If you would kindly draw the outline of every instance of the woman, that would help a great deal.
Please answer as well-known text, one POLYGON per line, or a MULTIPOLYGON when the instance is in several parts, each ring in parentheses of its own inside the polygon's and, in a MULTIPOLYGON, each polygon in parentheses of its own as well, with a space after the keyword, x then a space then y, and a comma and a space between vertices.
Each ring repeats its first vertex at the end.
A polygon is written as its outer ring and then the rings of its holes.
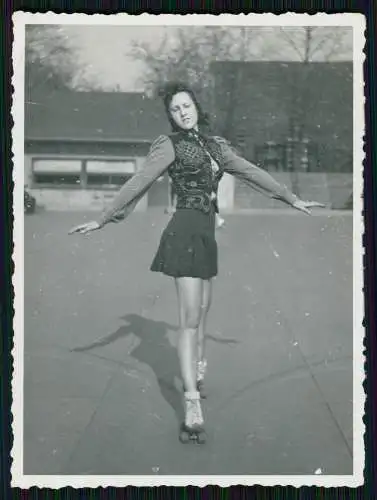
POLYGON ((203 418, 200 400, 200 388, 206 369, 205 344, 205 328, 212 295, 212 280, 217 274, 217 246, 215 238, 215 220, 217 208, 217 193, 219 181, 225 172, 235 175, 253 187, 308 214, 310 207, 323 206, 318 203, 302 201, 285 187, 280 185, 267 173, 235 154, 224 140, 202 134, 202 128, 208 124, 208 120, 191 89, 181 84, 169 84, 163 95, 164 106, 173 132, 168 136, 161 136, 153 143, 142 170, 123 186, 114 200, 99 219, 73 228, 70 233, 78 232, 84 234, 104 227, 107 223, 124 219, 133 209, 155 180, 168 171, 177 198, 176 209, 162 235, 158 249, 150 269, 174 278, 178 301, 180 329, 178 352, 185 395, 185 421, 182 428, 192 436, 198 436, 203 429, 203 418))

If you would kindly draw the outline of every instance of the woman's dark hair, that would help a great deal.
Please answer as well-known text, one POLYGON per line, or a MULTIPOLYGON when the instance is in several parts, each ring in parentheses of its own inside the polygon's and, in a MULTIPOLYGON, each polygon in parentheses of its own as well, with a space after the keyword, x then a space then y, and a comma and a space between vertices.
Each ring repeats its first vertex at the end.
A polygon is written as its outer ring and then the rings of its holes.
POLYGON ((179 82, 173 82, 167 84, 159 90, 159 96, 162 98, 167 116, 173 131, 180 131, 181 129, 175 122, 170 112, 170 104, 173 98, 177 93, 184 92, 190 96, 196 107, 198 115, 198 127, 209 127, 209 118, 208 114, 204 112, 192 88, 191 88, 186 84, 179 82))

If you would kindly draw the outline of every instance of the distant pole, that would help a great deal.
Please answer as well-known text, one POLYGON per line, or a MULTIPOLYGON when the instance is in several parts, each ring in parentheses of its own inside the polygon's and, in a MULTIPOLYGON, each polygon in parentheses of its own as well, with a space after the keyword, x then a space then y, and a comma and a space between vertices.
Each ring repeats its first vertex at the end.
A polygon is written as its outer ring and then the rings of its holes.
POLYGON ((241 43, 240 60, 244 62, 246 61, 247 57, 248 50, 247 43, 247 35, 246 28, 247 27, 243 26, 241 28, 241 43))
POLYGON ((305 28, 305 49, 304 64, 303 85, 301 85, 301 109, 300 132, 300 151, 301 155, 300 162, 300 171, 308 171, 309 162, 308 159, 308 142, 305 136, 306 104, 304 101, 307 97, 305 90, 305 86, 307 85, 308 81, 308 77, 307 77, 311 55, 312 39, 314 29, 311 25, 305 28))
POLYGON ((305 50, 304 63, 309 63, 311 54, 310 53, 312 37, 313 27, 309 27, 311 26, 305 28, 305 50))

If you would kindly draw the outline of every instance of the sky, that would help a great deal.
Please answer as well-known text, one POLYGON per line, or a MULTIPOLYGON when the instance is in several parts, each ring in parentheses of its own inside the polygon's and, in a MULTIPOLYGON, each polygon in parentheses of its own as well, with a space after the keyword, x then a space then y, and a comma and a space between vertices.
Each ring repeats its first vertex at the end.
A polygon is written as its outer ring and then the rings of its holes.
POLYGON ((148 27, 122 26, 95 26, 63 26, 69 38, 69 44, 77 53, 88 79, 100 83, 104 88, 118 86, 125 91, 136 91, 142 88, 143 64, 138 61, 130 54, 132 41, 140 41, 150 43, 159 43, 163 36, 165 28, 160 26, 148 27))
MULTIPOLYGON (((169 37, 174 37, 174 33, 177 28, 173 26, 135 26, 63 25, 61 29, 69 46, 74 50, 78 63, 84 72, 86 80, 93 82, 105 90, 110 90, 116 87, 124 91, 143 91, 142 79, 144 67, 131 53, 131 44, 136 41, 149 43, 155 46, 160 43, 165 33, 169 33, 169 37)), ((281 33, 278 27, 265 27, 260 42, 262 50, 269 46, 274 47, 281 42, 281 33)), ((340 54, 334 54, 333 60, 352 60, 352 31, 350 27, 344 36, 344 51, 340 54)), ((283 60, 297 60, 295 52, 291 47, 285 47, 283 60)), ((274 56, 270 50, 264 50, 264 56, 259 59, 266 60, 282 60, 282 55, 274 56)), ((292 34, 297 35, 302 32, 302 28, 289 28, 297 31, 292 34)))

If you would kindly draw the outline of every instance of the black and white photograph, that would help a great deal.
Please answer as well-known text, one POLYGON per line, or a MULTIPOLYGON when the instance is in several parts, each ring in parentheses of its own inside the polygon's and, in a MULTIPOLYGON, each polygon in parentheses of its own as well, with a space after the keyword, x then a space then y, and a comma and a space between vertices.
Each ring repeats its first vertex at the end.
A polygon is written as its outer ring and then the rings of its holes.
POLYGON ((365 20, 360 14, 229 15, 140 15, 31 14, 18 12, 13 17, 13 128, 14 302, 12 487, 67 487, 178 485, 280 485, 357 486, 363 483, 364 453, 363 283, 362 250, 364 92, 363 75, 365 20))

